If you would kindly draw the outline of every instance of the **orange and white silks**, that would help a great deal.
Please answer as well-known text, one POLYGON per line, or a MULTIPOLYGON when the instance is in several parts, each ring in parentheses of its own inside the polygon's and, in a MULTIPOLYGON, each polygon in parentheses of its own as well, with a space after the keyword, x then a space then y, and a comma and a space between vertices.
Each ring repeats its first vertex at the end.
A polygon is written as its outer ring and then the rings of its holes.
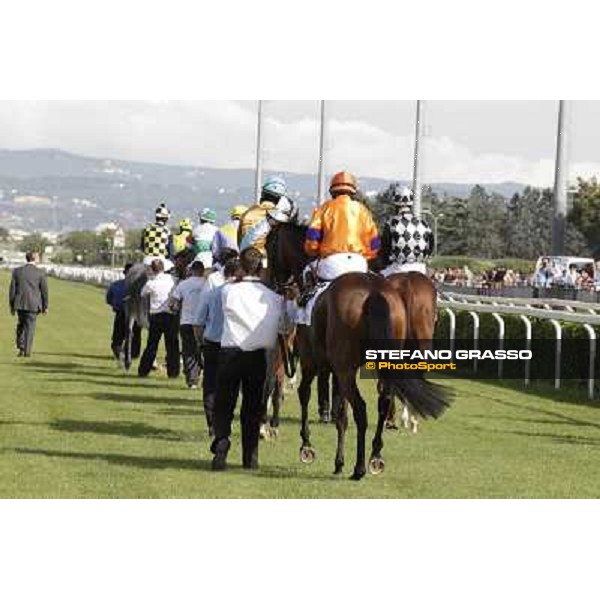
POLYGON ((341 195, 327 201, 321 206, 315 209, 305 239, 305 250, 308 255, 324 258, 334 254, 343 253, 361 254, 367 260, 374 259, 378 253, 381 243, 377 227, 370 212, 366 206, 346 195, 341 195))

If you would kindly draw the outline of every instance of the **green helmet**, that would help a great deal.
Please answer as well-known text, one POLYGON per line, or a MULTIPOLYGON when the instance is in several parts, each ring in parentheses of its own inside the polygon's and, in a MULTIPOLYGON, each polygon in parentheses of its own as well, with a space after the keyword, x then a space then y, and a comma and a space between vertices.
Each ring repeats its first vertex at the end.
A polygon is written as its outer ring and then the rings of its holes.
POLYGON ((213 209, 209 208, 205 208, 200 211, 199 216, 200 220, 214 224, 216 221, 216 213, 213 209))

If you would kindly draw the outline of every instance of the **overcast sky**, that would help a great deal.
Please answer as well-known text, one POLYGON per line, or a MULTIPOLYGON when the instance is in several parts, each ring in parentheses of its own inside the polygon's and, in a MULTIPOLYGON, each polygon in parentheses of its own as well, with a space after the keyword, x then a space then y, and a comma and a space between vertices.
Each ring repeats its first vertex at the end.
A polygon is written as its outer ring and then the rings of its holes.
MULTIPOLYGON (((255 157, 256 102, 244 101, 0 101, 0 148, 17 149, 52 147, 93 156, 218 167, 254 167, 255 157)), ((425 136, 423 147, 423 182, 486 183, 508 181, 544 185, 552 184, 556 132, 557 102, 539 101, 432 101, 426 103, 425 136)), ((415 102, 329 101, 328 106, 328 172, 349 168, 362 177, 409 178, 412 170, 415 108, 415 102)), ((265 169, 315 173, 317 168, 319 107, 317 101, 269 101, 264 104, 265 169)), ((571 107, 569 148, 571 176, 600 174, 600 101, 573 101, 571 107)))

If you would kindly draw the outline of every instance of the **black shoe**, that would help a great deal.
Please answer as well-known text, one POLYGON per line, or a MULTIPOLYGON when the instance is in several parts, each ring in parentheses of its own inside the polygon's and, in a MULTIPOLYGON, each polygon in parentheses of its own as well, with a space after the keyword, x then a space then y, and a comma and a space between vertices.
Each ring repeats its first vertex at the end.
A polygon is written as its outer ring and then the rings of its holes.
POLYGON ((250 470, 254 470, 258 469, 258 447, 249 456, 249 452, 243 452, 244 456, 243 457, 243 469, 250 470))
POLYGON ((230 447, 230 443, 228 439, 222 439, 218 440, 214 440, 211 445, 210 449, 214 456, 212 463, 212 471, 224 471, 227 467, 227 455, 230 447))
POLYGON ((21 348, 18 352, 17 357, 25 357, 25 353, 21 348))
POLYGON ((227 468, 227 462, 226 458, 227 458, 226 454, 219 452, 213 457, 212 464, 212 471, 225 471, 227 468))
POLYGON ((258 460, 257 456, 253 456, 251 459, 245 460, 244 459, 243 465, 243 469, 248 470, 256 470, 259 468, 258 465, 258 460))

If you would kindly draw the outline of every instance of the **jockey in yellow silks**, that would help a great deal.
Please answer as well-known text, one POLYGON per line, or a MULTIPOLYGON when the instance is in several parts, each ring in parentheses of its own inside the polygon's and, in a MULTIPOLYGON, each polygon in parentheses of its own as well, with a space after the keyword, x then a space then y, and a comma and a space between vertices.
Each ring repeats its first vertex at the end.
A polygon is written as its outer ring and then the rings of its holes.
POLYGON ((185 218, 180 221, 179 225, 180 231, 172 236, 171 255, 174 257, 187 250, 191 243, 193 225, 191 219, 185 218))
POLYGON ((315 209, 305 239, 305 252, 310 256, 318 257, 311 266, 319 280, 330 281, 345 273, 352 272, 368 272, 368 261, 376 258, 381 245, 378 229, 368 208, 363 204, 353 198, 357 191, 356 178, 350 173, 340 172, 333 177, 330 187, 332 198, 319 207, 315 209))
POLYGON ((266 250, 265 248, 266 238, 270 230, 270 226, 267 219, 267 214, 275 208, 282 197, 286 196, 287 190, 285 181, 279 177, 270 177, 265 182, 262 188, 260 201, 247 210, 241 217, 238 232, 238 240, 240 252, 249 247, 253 247, 260 251, 264 259, 266 259, 266 250))

